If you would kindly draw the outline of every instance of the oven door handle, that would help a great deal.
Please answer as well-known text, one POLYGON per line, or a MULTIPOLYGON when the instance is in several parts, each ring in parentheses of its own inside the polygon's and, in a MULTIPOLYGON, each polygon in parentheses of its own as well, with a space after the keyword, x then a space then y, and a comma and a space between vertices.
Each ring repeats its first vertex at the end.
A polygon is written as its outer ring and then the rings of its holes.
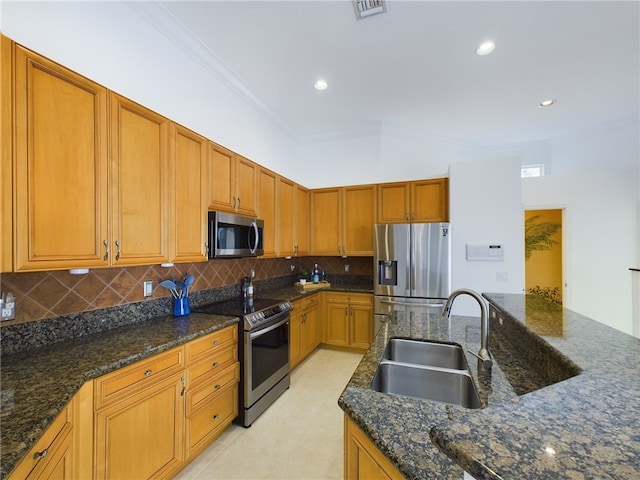
POLYGON ((289 322, 290 320, 288 313, 285 318, 278 322, 263 329, 261 329, 255 332, 249 332, 249 339, 252 340, 259 337, 264 334, 265 334, 289 322))

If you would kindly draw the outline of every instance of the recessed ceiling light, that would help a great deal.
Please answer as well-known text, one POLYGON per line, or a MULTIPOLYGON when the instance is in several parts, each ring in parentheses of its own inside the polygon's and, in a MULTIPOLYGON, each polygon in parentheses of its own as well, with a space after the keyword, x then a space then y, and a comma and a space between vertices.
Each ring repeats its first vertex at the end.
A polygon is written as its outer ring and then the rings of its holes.
POLYGON ((481 44, 476 48, 475 53, 480 56, 487 55, 493 52, 495 48, 495 43, 491 41, 486 41, 481 44))
POLYGON ((318 79, 314 84, 314 88, 317 90, 321 90, 319 91, 325 90, 328 88, 328 84, 325 80, 321 79, 318 79))
POLYGON ((553 106, 556 102, 556 100, 552 99, 548 99, 541 102, 540 101, 539 107, 541 108, 545 108, 553 106))

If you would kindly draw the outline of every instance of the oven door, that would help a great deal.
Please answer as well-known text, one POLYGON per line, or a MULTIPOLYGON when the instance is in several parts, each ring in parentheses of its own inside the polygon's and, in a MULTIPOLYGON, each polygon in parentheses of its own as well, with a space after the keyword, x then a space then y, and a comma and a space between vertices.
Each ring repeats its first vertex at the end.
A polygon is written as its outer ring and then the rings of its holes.
POLYGON ((274 317, 274 322, 258 330, 244 332, 244 405, 247 409, 263 396, 290 372, 289 353, 289 323, 290 317, 289 312, 285 312, 274 317))

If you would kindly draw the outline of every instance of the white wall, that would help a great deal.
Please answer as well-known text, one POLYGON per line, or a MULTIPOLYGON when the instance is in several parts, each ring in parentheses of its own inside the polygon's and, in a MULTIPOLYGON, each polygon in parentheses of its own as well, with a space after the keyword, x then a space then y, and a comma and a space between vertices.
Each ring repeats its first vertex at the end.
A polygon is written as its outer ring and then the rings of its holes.
POLYGON ((638 264, 638 182, 637 171, 587 173, 524 179, 522 192, 525 208, 565 208, 563 227, 564 235, 565 292, 564 306, 627 333, 631 333, 631 284, 629 268, 638 264))
POLYGON ((191 45, 189 54, 185 53, 186 47, 170 41, 139 14, 139 10, 118 2, 12 2, 2 1, 0 5, 2 13, 0 28, 5 35, 47 57, 211 139, 284 175, 291 174, 296 152, 296 144, 274 121, 236 92, 212 67, 194 56, 199 45, 191 45))
MULTIPOLYGON (((520 176, 520 159, 516 157, 463 162, 452 164, 450 170, 450 188, 452 193, 450 201, 450 214, 452 238, 452 289, 469 288, 481 292, 522 293, 524 286, 524 250, 522 198, 520 176), (502 244, 504 248, 504 261, 466 261, 466 244, 502 244), (506 274, 508 281, 498 281, 497 273, 506 274)), ((478 316, 478 305, 469 298, 459 297, 454 305, 453 313, 478 316)))

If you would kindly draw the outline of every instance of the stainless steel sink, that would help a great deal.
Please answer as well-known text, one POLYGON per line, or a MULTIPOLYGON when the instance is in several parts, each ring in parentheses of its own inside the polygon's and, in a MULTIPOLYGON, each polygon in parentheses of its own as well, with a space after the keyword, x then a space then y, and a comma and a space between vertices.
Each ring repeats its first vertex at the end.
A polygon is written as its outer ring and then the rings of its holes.
POLYGON ((372 389, 384 393, 406 396, 464 407, 471 409, 478 409, 482 406, 471 375, 466 371, 424 366, 383 360, 379 365, 372 382, 372 389))
POLYGON ((392 338, 388 343, 381 359, 399 362, 467 371, 469 367, 462 348, 459 344, 438 343, 426 341, 396 338, 392 338))

